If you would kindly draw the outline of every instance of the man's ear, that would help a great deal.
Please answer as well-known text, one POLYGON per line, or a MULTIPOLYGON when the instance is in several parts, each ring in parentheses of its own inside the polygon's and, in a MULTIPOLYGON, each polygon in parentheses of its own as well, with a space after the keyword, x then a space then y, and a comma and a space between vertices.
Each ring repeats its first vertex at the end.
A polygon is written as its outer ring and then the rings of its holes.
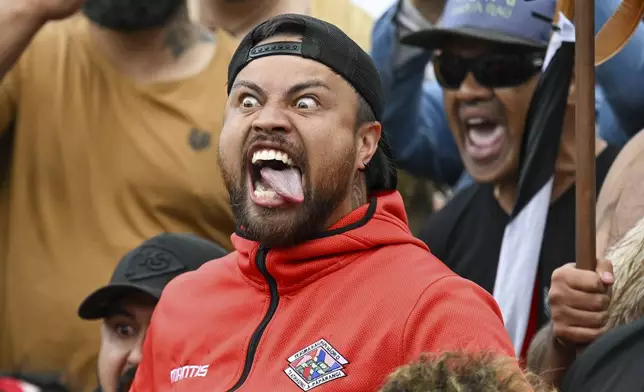
POLYGON ((382 125, 378 122, 368 122, 361 125, 356 132, 356 150, 357 150, 355 166, 356 170, 364 170, 366 166, 371 160, 377 149, 382 131, 382 125))
POLYGON ((576 103, 576 96, 575 79, 575 75, 574 71, 573 71, 570 84, 567 102, 568 107, 569 106, 574 106, 576 103))

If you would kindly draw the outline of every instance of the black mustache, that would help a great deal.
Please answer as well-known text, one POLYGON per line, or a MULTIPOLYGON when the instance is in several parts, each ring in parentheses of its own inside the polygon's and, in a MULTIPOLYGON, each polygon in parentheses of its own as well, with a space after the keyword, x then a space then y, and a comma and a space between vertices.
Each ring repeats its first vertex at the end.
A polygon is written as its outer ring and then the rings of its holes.
POLYGON ((248 138, 242 152, 242 157, 248 157, 249 153, 250 147, 258 143, 269 143, 284 146, 284 149, 289 150, 289 155, 301 170, 305 170, 306 166, 306 155, 302 151, 302 149, 297 147, 288 137, 282 134, 278 133, 267 134, 263 133, 255 133, 250 137, 248 138))
POLYGON ((278 144, 287 146, 287 147, 295 149, 293 144, 285 135, 278 133, 274 133, 269 135, 262 133, 254 133, 247 141, 245 148, 246 151, 248 151, 250 146, 261 142, 278 144))

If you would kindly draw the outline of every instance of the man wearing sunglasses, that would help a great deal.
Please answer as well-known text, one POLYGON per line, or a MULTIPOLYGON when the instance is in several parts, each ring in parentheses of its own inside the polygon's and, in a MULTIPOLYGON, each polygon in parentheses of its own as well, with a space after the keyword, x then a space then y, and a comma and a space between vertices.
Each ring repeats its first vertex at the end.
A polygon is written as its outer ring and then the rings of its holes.
MULTIPOLYGON (((539 79, 552 29, 551 24, 535 17, 534 12, 552 19, 556 3, 552 0, 517 1, 449 0, 446 5, 442 21, 437 28, 421 31, 403 38, 402 43, 435 50, 433 65, 437 81, 442 86, 446 115, 465 167, 477 183, 460 191, 444 209, 431 216, 421 238, 428 244, 431 251, 458 274, 475 282, 490 292, 494 290, 504 232, 516 199, 519 158, 524 141, 524 129, 528 110, 539 79)), ((552 273, 557 268, 575 259, 574 238, 575 233, 574 146, 574 89, 571 85, 564 118, 560 149, 555 166, 553 188, 541 249, 528 327, 522 350, 523 355, 537 328, 549 321, 549 312, 546 299, 552 273)), ((618 151, 598 140, 596 168, 598 190, 618 151)), ((527 288, 515 295, 532 295, 527 288)))
MULTIPOLYGON (((386 108, 383 115, 383 124, 385 131, 396 130, 389 135, 395 160, 398 167, 417 176, 431 179, 437 182, 452 184, 458 179, 463 167, 444 111, 441 87, 436 81, 432 66, 426 67, 433 54, 432 50, 422 50, 402 44, 400 38, 408 34, 432 27, 439 20, 446 0, 399 0, 374 24, 372 55, 382 78, 387 97, 386 108)), ((640 114, 644 104, 644 89, 637 89, 644 75, 644 63, 641 59, 644 40, 644 24, 640 24, 634 35, 617 56, 597 68, 596 108, 599 133, 610 144, 621 146, 638 131, 644 127, 644 118, 640 114)), ((603 0, 595 3, 595 29, 602 27, 618 6, 622 0, 603 0)), ((472 181, 465 172, 456 188, 461 189, 472 181)), ((517 4, 531 1, 517 0, 517 4)))

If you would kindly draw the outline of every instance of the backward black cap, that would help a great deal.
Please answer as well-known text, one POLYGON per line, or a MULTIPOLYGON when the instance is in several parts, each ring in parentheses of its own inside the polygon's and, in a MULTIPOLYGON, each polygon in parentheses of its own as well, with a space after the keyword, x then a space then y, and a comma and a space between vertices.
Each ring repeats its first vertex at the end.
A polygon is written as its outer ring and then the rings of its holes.
MULTIPOLYGON (((252 61, 259 58, 272 55, 292 55, 310 59, 325 65, 345 79, 369 105, 376 119, 381 122, 384 96, 380 76, 372 59, 359 45, 335 25, 310 16, 298 14, 282 14, 266 21, 256 26, 243 38, 229 64, 227 89, 228 95, 239 72, 252 61), (300 32, 302 36, 301 42, 284 42, 256 45, 261 41, 275 35, 280 35, 282 31, 273 31, 268 34, 258 32, 265 32, 267 25, 287 25, 300 32)), ((392 160, 391 150, 384 131, 382 131, 379 147, 388 159, 392 160)), ((388 174, 390 179, 388 188, 395 189, 397 184, 396 170, 392 167, 388 174)))

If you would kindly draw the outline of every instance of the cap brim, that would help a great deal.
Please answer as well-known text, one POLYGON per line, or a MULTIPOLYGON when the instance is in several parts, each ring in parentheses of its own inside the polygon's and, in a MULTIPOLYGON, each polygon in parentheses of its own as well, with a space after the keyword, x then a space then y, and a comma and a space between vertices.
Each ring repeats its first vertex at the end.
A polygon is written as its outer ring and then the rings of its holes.
POLYGON ((492 42, 493 43, 529 49, 546 49, 548 45, 541 42, 512 36, 499 32, 477 28, 461 27, 452 29, 435 28, 419 31, 406 36, 401 39, 402 44, 430 49, 441 49, 447 41, 466 38, 492 42))
POLYGON ((115 284, 102 287, 98 289, 88 296, 81 304, 78 309, 78 314, 81 319, 91 320, 100 319, 106 317, 110 304, 128 294, 135 293, 142 293, 147 294, 157 299, 161 297, 161 292, 148 287, 140 286, 132 284, 115 284))

